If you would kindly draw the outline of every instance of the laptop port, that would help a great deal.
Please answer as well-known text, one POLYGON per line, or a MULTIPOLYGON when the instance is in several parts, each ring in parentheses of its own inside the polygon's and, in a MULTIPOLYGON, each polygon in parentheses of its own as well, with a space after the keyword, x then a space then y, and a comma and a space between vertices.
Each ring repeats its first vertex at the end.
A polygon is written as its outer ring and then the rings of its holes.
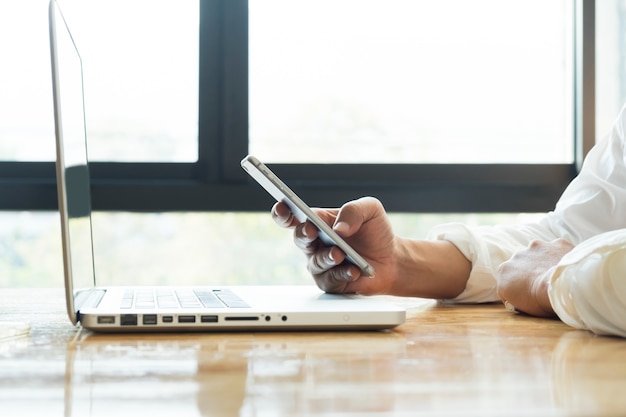
POLYGON ((98 324, 115 324, 115 317, 113 316, 98 316, 97 321, 98 324))
POLYGON ((133 325, 137 325, 138 323, 138 319, 136 314, 122 314, 120 317, 120 323, 122 326, 133 325))
POLYGON ((156 325, 157 323, 157 316, 154 314, 144 314, 142 319, 142 323, 145 325, 156 325))
POLYGON ((178 322, 181 323, 195 323, 196 319, 196 316, 190 315, 182 315, 178 316, 178 322))
POLYGON ((229 316, 224 318, 227 321, 258 321, 260 317, 256 316, 229 316))
POLYGON ((204 323, 214 323, 218 322, 218 316, 216 315, 202 315, 201 318, 201 322, 204 323))
POLYGON ((167 316, 163 316, 162 318, 162 322, 165 323, 172 323, 173 321, 173 316, 169 316, 169 315, 167 316))

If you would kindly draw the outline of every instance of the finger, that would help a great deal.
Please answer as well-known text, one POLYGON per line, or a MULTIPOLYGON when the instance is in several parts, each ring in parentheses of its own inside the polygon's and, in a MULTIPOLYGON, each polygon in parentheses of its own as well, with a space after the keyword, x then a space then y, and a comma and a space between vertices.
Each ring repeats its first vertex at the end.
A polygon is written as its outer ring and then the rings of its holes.
POLYGON ((335 222, 340 209, 336 208, 324 208, 312 207, 311 210, 323 221, 327 224, 332 227, 335 222))
POLYGON ((507 273, 510 268, 511 261, 509 258, 509 260, 502 262, 498 267, 496 272, 496 276, 499 278, 503 278, 502 277, 507 275, 507 273))
POLYGON ((570 242, 565 239, 561 238, 554 239, 551 243, 558 248, 564 253, 569 251, 574 248, 574 245, 570 242))
POLYGON ((315 278, 316 283, 319 288, 323 291, 327 293, 336 294, 346 293, 347 291, 348 282, 342 280, 338 280, 330 273, 315 278))
MULTIPOLYGON (((319 245, 312 253, 308 260, 307 269, 313 276, 325 274, 333 268, 341 264, 345 259, 345 255, 341 250, 336 247, 328 247, 323 245, 319 245)), ((339 271, 333 271, 333 275, 337 275, 339 271)))
POLYGON ((349 264, 342 264, 331 269, 322 274, 314 276, 315 281, 319 288, 328 293, 355 293, 358 286, 353 285, 359 280, 360 275, 357 268, 349 264))
POLYGON ((296 226, 299 222, 295 217, 289 208, 285 203, 281 202, 276 202, 272 208, 271 213, 272 217, 277 224, 282 227, 289 228, 296 226))
POLYGON ((364 223, 384 213, 384 209, 381 203, 376 199, 372 197, 364 197, 357 200, 350 201, 342 206, 338 213, 334 223, 333 228, 337 233, 344 237, 350 237, 359 230, 364 223))
POLYGON ((301 223, 295 226, 294 233, 294 242, 297 247, 302 250, 307 254, 312 254, 320 247, 320 243, 317 239, 318 235, 318 230, 313 224, 309 222, 304 222, 306 223, 301 223))

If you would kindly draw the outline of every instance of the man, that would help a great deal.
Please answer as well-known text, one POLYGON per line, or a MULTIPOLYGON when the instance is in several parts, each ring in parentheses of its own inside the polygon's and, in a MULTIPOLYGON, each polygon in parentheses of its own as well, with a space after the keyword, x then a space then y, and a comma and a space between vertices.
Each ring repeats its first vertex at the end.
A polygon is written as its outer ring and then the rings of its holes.
POLYGON ((366 295, 381 294, 435 298, 457 302, 490 302, 502 300, 508 308, 543 317, 557 316, 571 326, 587 329, 599 334, 626 336, 626 107, 623 107, 608 137, 596 145, 588 155, 581 171, 564 192, 554 209, 540 221, 533 224, 484 227, 470 227, 460 224, 448 224, 435 227, 426 240, 405 239, 394 234, 382 204, 374 198, 367 197, 347 203, 339 209, 318 209, 317 213, 341 236, 372 264, 378 274, 373 280, 361 275, 358 267, 344 262, 345 256, 337 247, 327 247, 317 239, 317 229, 310 223, 299 223, 283 203, 277 203, 272 210, 273 219, 282 227, 293 227, 295 244, 307 255, 309 271, 320 288, 328 292, 354 292, 366 295))

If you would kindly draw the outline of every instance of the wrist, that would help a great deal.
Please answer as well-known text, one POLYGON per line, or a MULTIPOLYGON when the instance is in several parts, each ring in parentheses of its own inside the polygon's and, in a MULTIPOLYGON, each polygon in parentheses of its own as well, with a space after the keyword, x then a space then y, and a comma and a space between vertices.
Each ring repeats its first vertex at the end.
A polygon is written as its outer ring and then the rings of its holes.
POLYGON ((416 240, 396 237, 394 244, 392 267, 393 275, 393 283, 391 289, 393 295, 440 299, 448 299, 455 298, 465 289, 471 269, 471 263, 451 242, 443 240, 430 241, 426 240, 416 240))
POLYGON ((538 315, 546 317, 550 317, 557 316, 550 302, 549 295, 549 289, 550 281, 552 273, 552 268, 546 272, 537 279, 534 282, 531 289, 533 298, 534 298, 540 311, 538 315))

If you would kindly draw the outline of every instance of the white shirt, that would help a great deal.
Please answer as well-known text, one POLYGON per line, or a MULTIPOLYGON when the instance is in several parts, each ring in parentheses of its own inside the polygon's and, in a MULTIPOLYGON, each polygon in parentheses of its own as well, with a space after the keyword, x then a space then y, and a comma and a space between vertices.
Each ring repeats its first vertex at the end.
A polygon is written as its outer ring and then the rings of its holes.
POLYGON ((547 241, 562 238, 574 244, 575 248, 564 257, 551 271, 549 294, 551 304, 560 319, 573 327, 590 330, 599 334, 626 336, 626 112, 626 105, 621 111, 608 137, 595 145, 586 158, 580 173, 569 185, 559 200, 554 210, 535 224, 485 227, 470 227, 459 224, 448 224, 436 227, 430 233, 430 238, 451 241, 472 263, 472 270, 465 290, 453 302, 487 302, 498 301, 495 274, 500 264, 508 259, 517 251, 525 248, 534 239, 547 241))

